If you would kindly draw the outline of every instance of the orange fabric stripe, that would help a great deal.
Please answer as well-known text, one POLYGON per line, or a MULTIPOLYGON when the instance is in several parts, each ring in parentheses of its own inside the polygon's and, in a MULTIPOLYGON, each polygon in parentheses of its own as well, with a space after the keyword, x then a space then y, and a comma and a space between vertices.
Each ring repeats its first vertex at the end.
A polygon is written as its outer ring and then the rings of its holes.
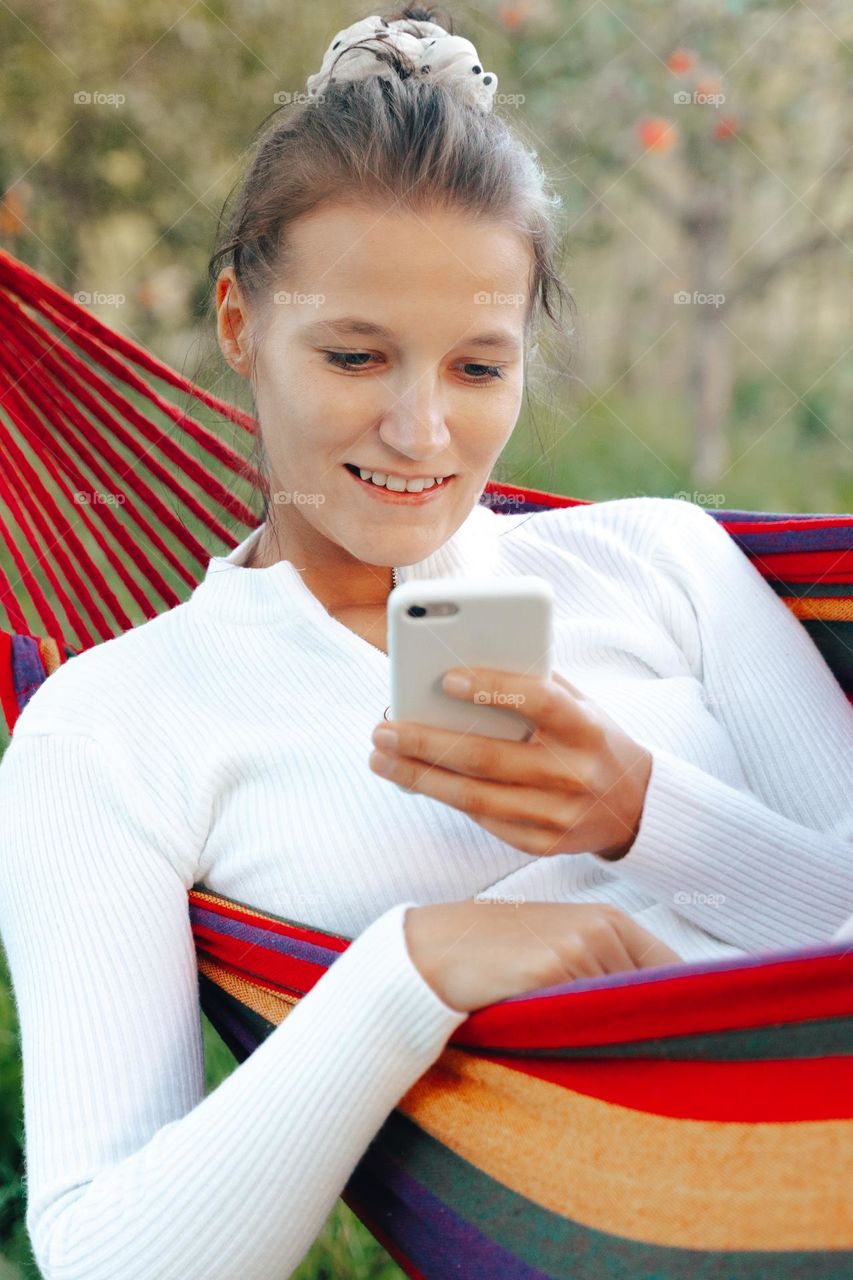
POLYGON ((792 1124, 699 1121, 649 1115, 580 1095, 453 1049, 445 1049, 439 1061, 403 1096, 398 1108, 442 1144, 517 1194, 585 1226, 622 1237, 670 1247, 762 1250, 852 1248, 853 1244, 853 1121, 809 1121, 792 1124), (571 1133, 571 1151, 557 1139, 571 1133))
POLYGON ((815 619, 853 621, 853 597, 791 597, 780 597, 798 619, 815 619))

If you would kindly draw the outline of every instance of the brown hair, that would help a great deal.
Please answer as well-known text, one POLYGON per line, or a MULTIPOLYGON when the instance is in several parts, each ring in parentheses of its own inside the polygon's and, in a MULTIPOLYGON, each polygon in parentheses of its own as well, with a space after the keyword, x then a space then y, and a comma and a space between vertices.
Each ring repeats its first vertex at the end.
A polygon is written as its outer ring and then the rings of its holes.
MULTIPOLYGON (((237 191, 230 214, 220 219, 220 240, 207 265, 211 290, 223 265, 230 264, 247 305, 252 350, 271 301, 274 283, 286 277, 288 225, 328 201, 342 198, 370 204, 389 198, 417 211, 438 205, 451 206, 491 220, 509 222, 529 241, 533 262, 524 331, 528 339, 544 313, 563 337, 574 332, 561 326, 563 305, 574 315, 574 301, 557 270, 557 214, 561 196, 550 193, 534 150, 526 145, 494 111, 486 113, 461 101, 452 88, 411 75, 415 69, 401 53, 370 37, 364 43, 399 73, 391 79, 373 76, 353 82, 330 82, 318 98, 275 110, 259 128, 257 148, 237 191)), ((452 19, 441 21, 428 8, 408 7, 384 20, 434 21, 453 34, 452 19)), ((256 462, 264 499, 262 521, 269 511, 269 483, 262 446, 256 462)))

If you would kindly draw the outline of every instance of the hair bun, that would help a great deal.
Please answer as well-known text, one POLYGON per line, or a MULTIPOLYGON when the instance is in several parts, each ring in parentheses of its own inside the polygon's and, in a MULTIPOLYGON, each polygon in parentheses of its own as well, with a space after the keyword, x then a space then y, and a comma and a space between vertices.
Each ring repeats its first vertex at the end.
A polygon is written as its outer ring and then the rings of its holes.
POLYGON ((335 34, 325 53, 320 70, 308 78, 306 87, 311 98, 318 98, 328 84, 359 80, 374 76, 390 79, 396 75, 403 79, 416 75, 450 86, 464 102, 485 112, 492 110, 498 79, 496 73, 484 71, 473 43, 462 37, 450 34, 442 27, 430 21, 407 19, 389 21, 375 14, 335 34))

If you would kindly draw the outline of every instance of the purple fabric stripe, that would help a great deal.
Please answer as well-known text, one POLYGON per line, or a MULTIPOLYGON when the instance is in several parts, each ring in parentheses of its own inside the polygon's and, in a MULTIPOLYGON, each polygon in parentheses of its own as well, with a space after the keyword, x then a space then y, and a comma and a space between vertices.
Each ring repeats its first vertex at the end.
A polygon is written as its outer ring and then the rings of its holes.
POLYGON ((238 1016, 232 1013, 219 995, 219 989, 213 980, 208 978, 209 987, 217 993, 215 996, 206 995, 204 1011, 210 1022, 224 1040, 223 1032, 227 1032, 234 1044, 239 1045, 246 1058, 258 1047, 259 1042, 254 1031, 243 1025, 238 1016))
POLYGON ((30 636, 14 633, 11 639, 12 666, 13 684, 19 711, 23 709, 36 690, 47 678, 45 669, 40 657, 37 641, 30 636))
POLYGON ((804 527, 794 530, 775 532, 768 531, 757 533, 730 533, 729 535, 743 549, 748 552, 761 553, 802 552, 820 550, 848 550, 853 548, 853 525, 842 528, 809 529, 804 527))
MULTIPOLYGON (((444 1280, 451 1275, 498 1277, 502 1280, 550 1280, 549 1273, 532 1267, 494 1242, 432 1194, 374 1142, 368 1149, 350 1183, 359 1203, 380 1228, 387 1231, 395 1243, 428 1280, 444 1280)), ((519 1214, 523 1215, 524 1197, 517 1195, 519 1214)))
POLYGON ((715 960, 704 960, 665 966, 653 969, 628 971, 589 979, 579 979, 540 989, 531 993, 523 993, 495 1003, 513 1003, 585 991, 644 984, 675 979, 687 979, 704 972, 729 972, 759 967, 768 963, 789 963, 805 959, 842 956, 851 952, 850 942, 842 940, 812 947, 759 953, 750 956, 715 960))
MULTIPOLYGON (((719 521, 738 522, 780 522, 792 520, 805 521, 820 519, 840 520, 849 519, 844 513, 833 512, 829 513, 799 512, 788 513, 766 512, 736 509, 702 508, 719 521)), ((481 505, 488 506, 501 514, 514 514, 520 512, 534 512, 554 509, 547 504, 530 501, 513 502, 503 495, 490 495, 484 493, 480 500, 481 505)), ((843 528, 853 529, 853 525, 837 526, 843 528)), ((578 503, 582 507, 589 503, 578 503)))
POLYGON ((850 517, 837 513, 776 513, 749 511, 734 509, 718 509, 704 508, 716 518, 734 522, 779 522, 793 520, 798 520, 802 521, 819 519, 842 520, 850 517))
MULTIPOLYGON (((753 533, 745 532, 729 534, 744 550, 755 554, 794 551, 853 549, 853 524, 849 523, 815 529, 808 522, 815 519, 838 518, 837 513, 759 513, 735 510, 714 510, 703 508, 719 522, 775 522, 795 519, 802 522, 797 529, 775 532, 771 530, 753 533)), ((554 509, 544 504, 529 502, 512 503, 493 501, 483 501, 482 505, 488 506, 499 514, 535 513, 554 509)))
POLYGON ((341 953, 300 939, 290 938, 259 926, 250 925, 191 904, 189 909, 190 919, 206 926, 213 932, 227 935, 245 942, 259 945, 297 959, 329 967, 341 953))

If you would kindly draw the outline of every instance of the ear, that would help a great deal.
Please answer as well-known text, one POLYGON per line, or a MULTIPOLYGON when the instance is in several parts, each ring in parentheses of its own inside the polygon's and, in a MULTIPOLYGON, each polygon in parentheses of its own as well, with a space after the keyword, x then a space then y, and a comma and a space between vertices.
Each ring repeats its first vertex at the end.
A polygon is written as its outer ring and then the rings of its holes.
POLYGON ((239 374, 248 377, 250 370, 249 329, 247 313, 232 266, 226 266, 219 274, 216 284, 217 336, 220 348, 228 364, 239 374))

